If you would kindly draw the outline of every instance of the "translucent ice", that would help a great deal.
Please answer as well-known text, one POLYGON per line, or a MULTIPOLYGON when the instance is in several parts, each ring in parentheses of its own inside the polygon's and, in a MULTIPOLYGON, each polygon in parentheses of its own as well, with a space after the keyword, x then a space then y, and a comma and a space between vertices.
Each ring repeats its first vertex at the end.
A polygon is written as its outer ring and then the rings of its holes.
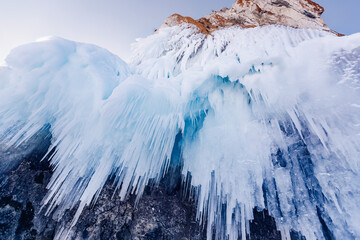
MULTIPOLYGON (((246 237, 254 207, 267 208, 276 221, 284 239, 290 239, 289 230, 299 231, 308 239, 320 239, 333 236, 337 238, 360 238, 360 116, 360 34, 340 38, 324 32, 274 26, 250 29, 230 28, 217 31, 210 35, 200 34, 187 25, 162 29, 150 37, 138 40, 133 46, 133 60, 129 65, 105 50, 94 46, 55 38, 19 47, 8 56, 6 66, 0 68, 0 132, 2 148, 16 146, 26 141, 44 126, 51 125, 52 147, 56 149, 51 162, 55 169, 44 204, 50 213, 58 205, 59 214, 81 201, 73 225, 85 205, 95 199, 110 175, 114 175, 122 197, 132 192, 140 197, 150 179, 158 183, 169 165, 176 136, 181 133, 181 151, 184 177, 190 172, 198 207, 198 219, 207 224, 208 238, 215 227, 217 239, 246 237)), ((61 229, 57 236, 64 236, 66 229, 61 229)))

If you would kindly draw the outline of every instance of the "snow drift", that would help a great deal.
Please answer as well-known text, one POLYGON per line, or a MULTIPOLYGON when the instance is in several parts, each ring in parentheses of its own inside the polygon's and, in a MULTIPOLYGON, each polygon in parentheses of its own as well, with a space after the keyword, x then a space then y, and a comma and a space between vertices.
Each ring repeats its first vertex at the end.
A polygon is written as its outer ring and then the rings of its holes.
MULTIPOLYGON (((80 202, 73 223, 74 225, 84 206, 95 200, 109 176, 114 176, 121 195, 136 194, 139 198, 150 180, 158 183, 169 166, 176 137, 180 133, 181 160, 184 176, 190 173, 193 193, 197 198, 198 219, 207 225, 208 239, 214 227, 217 239, 246 237, 254 207, 267 208, 276 221, 285 239, 290 239, 289 230, 299 231, 308 239, 321 239, 331 237, 351 239, 360 237, 360 111, 360 34, 339 38, 330 33, 313 30, 301 30, 277 26, 248 29, 234 27, 216 31, 211 35, 200 34, 186 23, 178 26, 161 29, 157 33, 134 44, 132 63, 128 65, 107 51, 95 46, 53 38, 23 46, 13 50, 6 60, 7 65, 0 68, 0 144, 3 149, 25 144, 36 133, 49 125, 52 136, 52 164, 54 171, 43 205, 50 212, 57 210, 60 217, 65 209, 73 208, 80 202)), ((61 229, 56 238, 63 238, 69 229, 61 229)))

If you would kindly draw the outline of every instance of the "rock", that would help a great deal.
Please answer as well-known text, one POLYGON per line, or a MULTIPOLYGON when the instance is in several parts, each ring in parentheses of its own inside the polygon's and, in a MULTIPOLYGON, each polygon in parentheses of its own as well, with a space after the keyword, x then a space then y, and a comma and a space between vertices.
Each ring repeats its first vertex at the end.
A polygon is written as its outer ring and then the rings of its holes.
POLYGON ((295 28, 320 30, 330 32, 339 36, 343 36, 342 35, 330 29, 324 22, 321 16, 324 11, 324 8, 318 4, 310 0, 237 0, 231 8, 223 8, 219 11, 215 11, 202 18, 195 20, 190 17, 184 17, 178 14, 175 14, 167 18, 160 28, 170 27, 184 23, 187 23, 197 28, 200 33, 209 34, 219 29, 234 26, 238 26, 242 28, 252 28, 260 26, 275 25, 281 25, 295 28))
MULTIPOLYGON (((86 206, 80 216, 75 226, 71 229, 67 238, 76 240, 85 239, 129 240, 134 239, 148 240, 169 239, 182 239, 201 240, 206 239, 206 232, 196 219, 196 203, 187 199, 188 193, 183 193, 181 186, 181 170, 178 166, 170 169, 159 186, 149 185, 146 189, 144 194, 138 202, 135 196, 129 196, 126 200, 121 200, 111 178, 106 183, 97 200, 92 206, 86 206)), ((46 186, 49 182, 52 173, 48 158, 41 161, 49 148, 51 137, 48 132, 36 136, 40 140, 37 147, 31 146, 32 150, 12 171, 5 174, 0 182, 0 239, 28 240, 32 239, 43 240, 55 239, 56 234, 61 234, 61 230, 70 228, 76 209, 67 210, 63 216, 57 217, 56 213, 45 214, 46 209, 42 209, 42 201, 47 192, 46 186)), ((274 219, 268 215, 267 211, 254 211, 255 219, 249 223, 251 233, 248 239, 281 239, 280 232, 276 230, 276 225, 274 219)), ((64 235, 60 235, 60 239, 64 239, 67 233, 65 230, 64 235)), ((180 149, 174 149, 175 154, 180 149)), ((180 140, 180 134, 176 139, 180 140)), ((173 159, 178 159, 175 155, 173 159)))

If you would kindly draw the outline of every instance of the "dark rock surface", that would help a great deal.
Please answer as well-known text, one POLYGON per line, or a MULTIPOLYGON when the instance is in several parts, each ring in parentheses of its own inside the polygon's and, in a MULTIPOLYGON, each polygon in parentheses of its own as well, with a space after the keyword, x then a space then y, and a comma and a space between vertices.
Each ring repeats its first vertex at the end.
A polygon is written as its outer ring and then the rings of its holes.
MULTIPOLYGON (((139 202, 135 203, 135 196, 130 196, 125 201, 121 201, 110 180, 103 189, 96 203, 90 207, 86 207, 80 216, 78 222, 72 229, 68 236, 69 239, 175 239, 183 240, 188 239, 198 240, 207 238, 203 228, 196 221, 196 211, 195 204, 184 197, 180 187, 181 179, 181 167, 170 168, 159 186, 148 187, 139 202)), ((45 210, 41 209, 41 202, 47 191, 46 186, 50 179, 52 173, 48 159, 41 160, 47 152, 50 145, 51 135, 45 133, 36 136, 38 144, 24 159, 2 173, 0 180, 0 239, 28 240, 33 239, 45 240, 54 238, 56 232, 64 227, 70 227, 75 210, 69 210, 58 220, 53 216, 45 216, 45 210)), ((258 211, 254 209, 254 220, 250 222, 251 235, 247 239, 281 239, 280 232, 276 230, 276 225, 274 219, 270 217, 267 211, 258 211)), ((293 239, 300 239, 301 235, 292 232, 293 239)), ((3 155, 0 160, 4 163, 5 159, 3 155)))

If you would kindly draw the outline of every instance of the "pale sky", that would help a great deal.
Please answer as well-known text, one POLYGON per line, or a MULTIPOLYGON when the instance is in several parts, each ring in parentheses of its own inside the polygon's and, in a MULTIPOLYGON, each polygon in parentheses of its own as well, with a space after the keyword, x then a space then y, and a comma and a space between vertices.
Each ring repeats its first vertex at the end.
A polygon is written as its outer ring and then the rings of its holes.
MULTIPOLYGON (((57 36, 76 41, 91 43, 104 47, 125 60, 130 57, 130 45, 136 38, 149 36, 164 20, 168 16, 174 13, 178 13, 198 19, 213 10, 217 10, 223 7, 230 7, 235 0, 115 0, 0 0, 0 62, 4 59, 11 49, 22 44, 33 41, 44 36, 57 36)), ((317 0, 326 10, 323 16, 327 24, 333 29, 341 33, 348 34, 360 32, 360 0, 317 0)))

